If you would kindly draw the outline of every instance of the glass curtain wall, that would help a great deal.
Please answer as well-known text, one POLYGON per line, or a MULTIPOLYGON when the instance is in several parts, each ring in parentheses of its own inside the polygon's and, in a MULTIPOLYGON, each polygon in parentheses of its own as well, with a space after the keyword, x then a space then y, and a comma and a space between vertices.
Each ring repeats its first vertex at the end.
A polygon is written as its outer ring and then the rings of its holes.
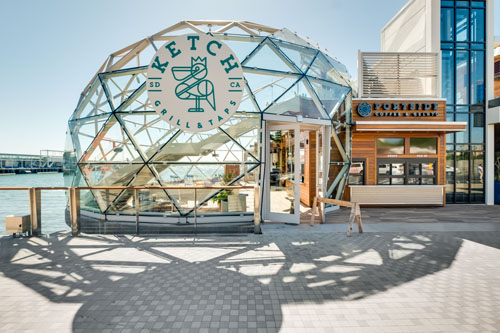
POLYGON ((446 183, 447 203, 484 203, 484 184, 483 180, 484 170, 485 132, 485 34, 486 26, 485 17, 486 5, 485 1, 441 1, 441 30, 442 70, 442 96, 447 99, 447 121, 464 121, 468 123, 467 131, 447 135, 446 183))

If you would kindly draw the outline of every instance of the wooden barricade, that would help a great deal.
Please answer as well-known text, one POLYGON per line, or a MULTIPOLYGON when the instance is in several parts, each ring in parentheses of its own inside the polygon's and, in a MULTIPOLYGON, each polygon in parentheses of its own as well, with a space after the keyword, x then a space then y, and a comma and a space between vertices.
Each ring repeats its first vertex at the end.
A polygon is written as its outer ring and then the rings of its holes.
POLYGON ((313 225, 317 209, 318 210, 320 221, 323 224, 323 216, 320 203, 327 203, 344 207, 351 207, 351 212, 350 214, 348 227, 347 236, 351 236, 355 219, 357 221, 358 229, 359 233, 363 233, 361 214, 360 207, 359 203, 332 199, 318 197, 314 197, 311 216, 310 225, 313 225))

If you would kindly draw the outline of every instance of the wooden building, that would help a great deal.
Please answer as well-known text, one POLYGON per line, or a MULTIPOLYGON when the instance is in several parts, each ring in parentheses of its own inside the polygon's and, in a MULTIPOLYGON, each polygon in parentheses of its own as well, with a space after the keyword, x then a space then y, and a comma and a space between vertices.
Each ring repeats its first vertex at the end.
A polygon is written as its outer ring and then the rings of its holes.
POLYGON ((353 99, 352 163, 349 178, 349 193, 351 200, 366 205, 382 205, 386 206, 403 205, 414 206, 412 205, 440 206, 445 204, 446 164, 446 133, 464 131, 468 127, 466 122, 446 121, 446 99, 365 99, 353 99))

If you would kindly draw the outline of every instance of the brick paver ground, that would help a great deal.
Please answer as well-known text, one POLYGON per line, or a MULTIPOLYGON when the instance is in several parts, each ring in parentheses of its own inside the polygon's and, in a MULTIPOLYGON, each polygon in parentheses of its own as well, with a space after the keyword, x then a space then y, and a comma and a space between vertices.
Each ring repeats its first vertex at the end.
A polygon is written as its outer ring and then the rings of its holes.
POLYGON ((121 331, 230 332, 234 331, 283 332, 445 332, 453 331, 500 332, 500 232, 369 232, 348 237, 318 225, 305 232, 286 232, 292 225, 260 235, 241 235, 182 237, 86 236, 74 238, 64 233, 54 234, 47 238, 0 239, 0 331, 121 331))

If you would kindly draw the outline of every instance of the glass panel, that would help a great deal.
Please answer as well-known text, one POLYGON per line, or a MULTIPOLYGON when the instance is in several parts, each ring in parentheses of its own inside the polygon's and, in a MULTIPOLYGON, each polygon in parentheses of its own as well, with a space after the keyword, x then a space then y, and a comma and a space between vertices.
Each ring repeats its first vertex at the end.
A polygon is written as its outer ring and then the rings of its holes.
POLYGON ((477 104, 484 103, 485 99, 484 72, 484 51, 471 51, 471 75, 471 104, 477 104))
POLYGON ((471 115, 472 119, 471 130, 471 142, 476 143, 480 143, 484 142, 484 114, 482 113, 472 113, 471 115))
POLYGON ((469 200, 469 152, 457 152, 456 155, 456 202, 468 202, 469 200))
POLYGON ((284 42, 274 39, 272 39, 274 43, 276 43, 289 59, 294 62, 297 67, 302 71, 305 72, 308 67, 309 67, 317 52, 317 50, 300 46, 298 45, 284 42))
POLYGON ((442 97, 447 99, 447 104, 454 104, 454 90, 455 90, 453 85, 454 81, 454 76, 455 72, 454 67, 454 51, 442 51, 442 97))
POLYGON ((485 28, 484 9, 472 9, 471 12, 471 41, 484 41, 484 39, 485 33, 484 35, 485 28))
POLYGON ((434 183, 434 178, 422 178, 421 180, 421 184, 424 185, 433 185, 434 183))
POLYGON ((485 1, 483 0, 472 0, 471 2, 471 6, 474 7, 484 7, 485 5, 485 1))
POLYGON ((437 138, 410 138, 410 154, 436 154, 437 152, 437 138))
POLYGON ((456 9, 456 40, 459 41, 464 41, 468 40, 468 35, 469 15, 469 11, 468 9, 464 9, 460 8, 462 9, 456 9))
POLYGON ((392 178, 392 180, 391 184, 394 185, 404 185, 404 178, 392 178))
POLYGON ((131 96, 137 88, 138 89, 146 80, 146 76, 145 69, 139 70, 136 69, 132 70, 127 70, 116 73, 110 74, 106 74, 102 76, 103 84, 106 86, 107 90, 111 97, 111 101, 115 109, 117 108, 131 96))
POLYGON ((390 178, 386 177, 378 177, 378 184, 383 185, 390 185, 390 178))
POLYGON ((408 185, 419 185, 421 184, 420 179, 421 178, 408 178, 408 185))
POLYGON ((393 163, 392 166, 392 175, 404 175, 405 173, 405 164, 403 163, 393 163))
POLYGON ((409 167, 408 171, 410 176, 416 176, 421 175, 420 166, 420 164, 418 163, 410 163, 408 169, 409 167))
POLYGON ((257 103, 262 111, 268 107, 298 80, 295 78, 274 76, 272 75, 249 73, 245 73, 245 79, 247 80, 248 84, 254 95, 257 103))
POLYGON ((343 85, 347 85, 347 83, 343 77, 339 73, 321 52, 314 61, 310 67, 306 74, 313 77, 330 81, 343 85))
POLYGON ((275 71, 289 72, 293 72, 297 73, 297 69, 283 57, 281 57, 279 52, 271 42, 267 41, 264 45, 257 50, 252 56, 249 61, 244 64, 244 66, 249 67, 253 67, 265 69, 269 69, 275 71))
POLYGON ((349 174, 349 184, 354 185, 363 185, 364 183, 364 162, 352 162, 350 167, 349 174))
POLYGON ((472 162, 471 193, 471 202, 484 202, 484 152, 473 152, 472 155, 472 162))
POLYGON ((467 113, 457 113, 456 116, 456 121, 459 122, 467 122, 467 127, 466 131, 456 133, 456 142, 459 143, 468 143, 469 141, 469 126, 470 128, 469 119, 469 114, 467 113))
POLYGON ((422 163, 421 166, 422 171, 422 175, 427 176, 434 176, 434 163, 422 163))
POLYGON ((445 6, 452 6, 453 8, 454 4, 454 1, 441 1, 441 5, 442 7, 445 6))
POLYGON ((454 188, 455 180, 454 153, 447 153, 446 158, 446 198, 447 202, 454 202, 454 188))
POLYGON ((468 57, 468 51, 457 51, 456 54, 456 104, 468 104, 469 100, 468 95, 469 82, 468 57))
POLYGON ((441 41, 453 41, 454 19, 453 9, 451 8, 443 8, 441 11, 441 41))
POLYGON ((377 138, 377 154, 382 155, 391 155, 404 154, 404 138, 377 138))
POLYGON ((342 103, 346 98, 350 90, 350 88, 326 82, 308 78, 308 80, 311 84, 315 92, 329 116, 333 118, 334 114, 339 108, 342 103))
POLYGON ((467 7, 469 6, 469 2, 467 1, 456 1, 456 6, 467 7))
POLYGON ((305 175, 306 152, 306 147, 308 144, 309 135, 309 131, 305 131, 301 130, 300 133, 299 146, 300 158, 299 156, 300 162, 300 183, 303 183, 302 184, 306 182, 305 175))
POLYGON ((112 111, 109 103, 103 88, 98 77, 93 83, 87 93, 81 101, 72 117, 74 119, 83 118, 111 112, 112 111))
POLYGON ((294 203, 295 199, 294 182, 294 142, 295 130, 270 130, 270 147, 269 145, 271 167, 270 168, 270 199, 270 212, 275 213, 294 214, 295 210, 294 203))
POLYGON ((246 37, 238 36, 238 40, 230 40, 235 37, 220 35, 215 35, 213 36, 219 39, 222 39, 225 44, 230 47, 230 48, 235 54, 240 62, 240 63, 258 46, 262 39, 254 36, 250 37, 250 36, 246 37), (247 39, 243 41, 240 40, 243 38, 247 39))
MULTIPOLYGON (((454 143, 455 141, 455 137, 454 133, 449 133, 447 134, 446 135, 446 143, 454 143)), ((446 121, 454 121, 454 118, 455 114, 453 113, 447 113, 446 116, 446 121)))
POLYGON ((378 167, 378 174, 381 175, 390 175, 391 173, 391 165, 388 163, 384 164, 379 164, 378 167))

